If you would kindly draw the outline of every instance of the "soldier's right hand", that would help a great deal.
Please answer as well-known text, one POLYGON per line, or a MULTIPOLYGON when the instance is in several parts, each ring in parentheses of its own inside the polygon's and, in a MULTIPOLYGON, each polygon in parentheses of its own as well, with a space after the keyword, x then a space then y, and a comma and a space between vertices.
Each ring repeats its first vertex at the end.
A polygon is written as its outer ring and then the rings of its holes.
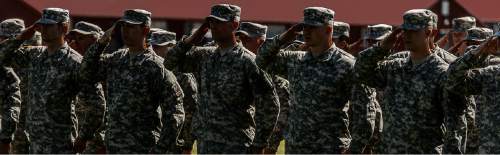
POLYGON ((439 47, 445 47, 445 46, 448 42, 449 40, 448 39, 450 38, 451 34, 452 33, 448 32, 440 38, 436 43, 439 47))
POLYGON ((35 25, 32 25, 27 28, 19 35, 18 35, 16 39, 23 40, 28 40, 32 38, 37 30, 39 29, 39 25, 37 24, 33 24, 35 25))
POLYGON ((485 42, 481 43, 481 44, 476 50, 472 51, 472 54, 476 56, 485 55, 493 54, 494 55, 498 55, 497 51, 498 49, 498 47, 497 40, 500 38, 496 37, 489 37, 485 42))
POLYGON ((401 28, 398 28, 394 30, 390 35, 383 39, 380 43, 380 47, 385 50, 389 50, 393 49, 395 45, 399 34, 401 34, 402 30, 401 28))
POLYGON ((107 30, 105 32, 102 36, 98 41, 98 42, 103 44, 108 43, 111 41, 113 33, 117 23, 115 23, 114 25, 107 30))
POLYGON ((209 25, 208 20, 205 20, 205 22, 190 36, 184 40, 184 43, 189 44, 195 44, 199 42, 203 39, 205 35, 208 31, 209 29, 209 25))
POLYGON ((279 39, 281 43, 288 43, 294 41, 299 34, 303 29, 303 24, 301 23, 293 25, 291 28, 290 28, 284 33, 280 35, 279 39))

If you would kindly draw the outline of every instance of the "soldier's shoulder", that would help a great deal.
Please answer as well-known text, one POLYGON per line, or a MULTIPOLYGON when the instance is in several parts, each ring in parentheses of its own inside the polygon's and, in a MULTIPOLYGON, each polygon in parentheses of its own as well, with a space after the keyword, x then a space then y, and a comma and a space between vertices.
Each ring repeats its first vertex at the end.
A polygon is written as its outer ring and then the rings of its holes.
POLYGON ((342 49, 336 47, 335 50, 337 51, 333 54, 335 54, 339 56, 339 61, 342 61, 349 64, 354 65, 356 58, 354 56, 347 52, 342 49))

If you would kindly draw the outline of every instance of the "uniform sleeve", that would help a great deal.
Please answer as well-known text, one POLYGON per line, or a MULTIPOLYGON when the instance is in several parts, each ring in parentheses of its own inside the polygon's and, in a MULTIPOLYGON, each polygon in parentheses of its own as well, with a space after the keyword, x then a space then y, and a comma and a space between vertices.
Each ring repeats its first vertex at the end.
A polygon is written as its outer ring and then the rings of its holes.
MULTIPOLYGON (((452 91, 447 90, 444 85, 442 88, 442 97, 443 107, 445 115, 445 123, 444 123, 446 130, 444 138, 444 142, 443 153, 463 154, 464 153, 465 146, 464 142, 466 142, 466 133, 463 131, 466 131, 467 123, 465 118, 465 114, 467 106, 467 102, 473 102, 473 100, 468 100, 467 97, 463 94, 452 91)), ((446 77, 442 77, 443 85, 445 84, 446 77)))
POLYGON ((108 59, 109 54, 102 54, 104 49, 108 46, 106 44, 96 43, 92 45, 91 45, 88 50, 87 50, 83 59, 82 62, 79 72, 80 77, 79 78, 83 81, 87 83, 94 84, 96 83, 104 80, 106 75, 105 68, 107 64, 106 60, 108 59))
POLYGON ((201 64, 201 60, 205 57, 207 57, 212 50, 214 50, 214 47, 193 47, 192 45, 186 44, 182 41, 181 41, 173 48, 168 51, 167 56, 164 63, 165 67, 170 70, 177 70, 184 73, 198 73, 201 64))
POLYGON ((183 103, 185 112, 185 119, 184 124, 182 130, 181 136, 184 142, 183 147, 183 148, 188 149, 192 149, 195 139, 193 135, 192 128, 193 116, 196 110, 197 110, 198 98, 198 93, 196 80, 192 74, 185 74, 182 79, 177 79, 181 81, 180 85, 181 85, 184 95, 183 103))
POLYGON ((162 112, 162 127, 159 140, 156 146, 153 148, 152 153, 174 153, 174 149, 176 148, 177 139, 180 135, 184 120, 185 120, 185 115, 183 105, 183 93, 181 88, 176 80, 175 76, 169 71, 163 68, 162 67, 161 76, 157 78, 155 90, 158 92, 157 96, 159 99, 160 105, 162 112))
POLYGON ((265 147, 268 145, 268 141, 276 124, 280 110, 279 105, 278 97, 275 90, 271 80, 269 76, 262 70, 258 68, 254 61, 250 61, 247 71, 250 71, 249 76, 249 84, 254 95, 254 100, 256 111, 255 115, 256 131, 255 137, 253 143, 254 146, 259 147, 265 147))
POLYGON ((19 85, 20 81, 18 77, 14 73, 12 70, 6 70, 5 76, 3 80, 5 80, 5 86, 1 86, 4 92, 3 93, 4 96, 1 96, 2 103, 1 105, 2 109, 1 114, 1 120, 0 141, 6 143, 13 141, 14 133, 16 129, 16 124, 18 121, 20 110, 21 101, 20 96, 20 89, 19 85))
POLYGON ((463 94, 468 95, 479 94, 483 86, 482 83, 485 79, 495 71, 493 67, 477 68, 473 67, 482 62, 481 58, 475 58, 471 52, 467 52, 463 57, 461 57, 451 64, 450 65, 448 71, 447 70, 448 77, 446 81, 446 89, 457 94, 463 94))
POLYGON ((0 44, 0 62, 4 62, 6 66, 16 65, 14 66, 19 66, 23 68, 29 66, 29 62, 31 61, 31 57, 35 52, 37 48, 38 47, 21 47, 21 46, 24 41, 15 39, 10 39, 5 41, 0 44))
POLYGON ((256 61, 259 67, 271 74, 275 74, 279 75, 283 77, 287 77, 287 62, 292 60, 292 59, 296 57, 296 53, 292 51, 288 51, 280 50, 281 44, 280 46, 279 35, 271 39, 267 39, 259 49, 259 53, 257 56, 256 61))
POLYGON ((361 52, 356 62, 354 67, 355 73, 355 78, 362 84, 372 87, 378 88, 382 88, 386 86, 387 81, 385 77, 384 65, 380 61, 384 60, 384 59, 390 52, 382 49, 382 48, 375 46, 365 50, 361 52))
POLYGON ((80 107, 82 107, 82 111, 79 111, 79 117, 83 118, 83 122, 78 122, 78 137, 88 140, 92 139, 95 134, 97 133, 99 128, 102 124, 104 120, 105 102, 104 94, 102 86, 100 83, 94 83, 92 84, 88 84, 85 86, 81 86, 81 90, 78 94, 78 100, 77 104, 80 104, 80 107))
POLYGON ((376 111, 376 107, 375 90, 371 89, 364 85, 358 84, 354 86, 353 91, 350 109, 351 113, 350 125, 350 131, 352 139, 350 149, 352 153, 362 153, 363 148, 368 145, 373 135, 375 128, 376 111))

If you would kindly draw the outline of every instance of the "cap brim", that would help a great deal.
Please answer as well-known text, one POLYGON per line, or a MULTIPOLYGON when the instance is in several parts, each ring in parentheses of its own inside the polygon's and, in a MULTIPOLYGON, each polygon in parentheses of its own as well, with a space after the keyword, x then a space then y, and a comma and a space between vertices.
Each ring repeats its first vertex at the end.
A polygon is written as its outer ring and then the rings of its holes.
POLYGON ((160 43, 153 42, 151 43, 152 45, 159 46, 164 46, 170 44, 176 44, 176 41, 169 41, 160 43))
POLYGON ((77 29, 74 29, 69 32, 75 32, 80 34, 87 35, 94 34, 91 32, 89 32, 77 29))
POLYGON ((38 24, 56 24, 59 22, 49 19, 41 18, 43 19, 39 19, 39 20, 35 22, 38 24))
POLYGON ((312 22, 303 21, 302 24, 310 26, 324 26, 325 24, 324 23, 312 22))
POLYGON ((206 17, 206 19, 216 19, 216 20, 225 22, 229 21, 229 20, 219 17, 212 15, 208 15, 210 16, 206 17))
POLYGON ((131 19, 125 19, 123 18, 118 21, 120 22, 124 22, 129 24, 133 24, 136 25, 143 24, 143 22, 139 21, 129 20, 131 19))

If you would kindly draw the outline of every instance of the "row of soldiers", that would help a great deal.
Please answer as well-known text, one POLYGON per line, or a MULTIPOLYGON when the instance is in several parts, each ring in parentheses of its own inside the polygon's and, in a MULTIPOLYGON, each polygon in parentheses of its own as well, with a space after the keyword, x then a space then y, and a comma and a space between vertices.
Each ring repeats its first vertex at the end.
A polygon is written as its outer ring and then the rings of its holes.
POLYGON ((196 140, 198 153, 276 153, 281 140, 285 140, 285 153, 497 153, 500 140, 496 133, 499 128, 493 123, 498 120, 495 103, 500 90, 497 83, 498 32, 476 26, 473 17, 456 18, 453 23, 453 31, 437 41, 437 15, 430 10, 414 9, 404 13, 401 27, 393 30, 391 26, 384 24, 369 26, 363 40, 349 45, 349 24, 334 20, 334 11, 323 7, 305 7, 303 21, 277 36, 266 38, 267 26, 250 22, 240 22, 241 8, 230 4, 213 5, 210 14, 197 30, 176 42, 175 33, 151 27, 151 13, 141 9, 126 10, 123 17, 106 31, 89 22, 79 22, 70 30, 69 11, 61 8, 48 8, 43 10, 41 19, 25 29, 21 19, 8 19, 1 23, 0 61, 3 69, 0 74, 2 115, 0 135, 2 153, 73 153, 190 153, 196 140), (214 42, 203 41, 209 30, 214 42))

